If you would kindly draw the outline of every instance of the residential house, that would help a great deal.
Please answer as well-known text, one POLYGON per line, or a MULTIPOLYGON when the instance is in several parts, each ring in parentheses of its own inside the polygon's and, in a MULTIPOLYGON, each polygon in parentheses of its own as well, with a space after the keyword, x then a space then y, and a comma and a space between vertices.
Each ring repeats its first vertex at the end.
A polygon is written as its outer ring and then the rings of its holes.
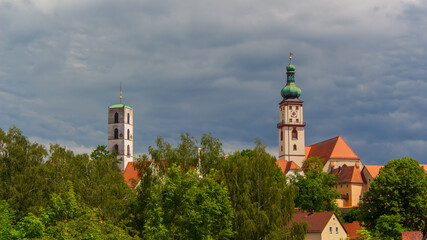
POLYGON ((347 238, 347 233, 343 225, 339 219, 334 212, 306 212, 304 213, 295 213, 293 217, 294 217, 293 222, 306 222, 308 225, 308 232, 305 239, 308 240, 328 240, 332 239, 337 240, 343 240, 347 238))

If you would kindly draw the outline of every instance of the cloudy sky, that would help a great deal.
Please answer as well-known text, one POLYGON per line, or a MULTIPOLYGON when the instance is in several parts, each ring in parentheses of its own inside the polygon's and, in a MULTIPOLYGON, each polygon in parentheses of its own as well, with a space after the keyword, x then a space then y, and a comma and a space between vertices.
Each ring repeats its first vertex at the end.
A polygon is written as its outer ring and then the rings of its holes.
POLYGON ((180 1, 162 0, 0 0, 0 127, 5 130, 14 125, 33 141, 45 144, 57 142, 79 152, 89 152, 98 145, 107 143, 107 106, 119 102, 119 86, 122 81, 125 103, 134 107, 135 153, 146 153, 148 145, 153 145, 158 135, 175 144, 181 132, 188 132, 198 138, 204 133, 210 132, 222 141, 227 152, 254 146, 254 138, 261 138, 272 154, 278 153, 276 124, 279 120, 280 89, 285 85, 285 67, 288 63, 289 51, 294 53, 293 63, 296 67, 296 83, 302 90, 306 128, 306 145, 341 135, 365 164, 383 164, 389 160, 405 156, 412 157, 427 164, 427 1, 415 0, 378 0, 374 1, 308 0, 302 1, 280 0, 184 0, 180 1))

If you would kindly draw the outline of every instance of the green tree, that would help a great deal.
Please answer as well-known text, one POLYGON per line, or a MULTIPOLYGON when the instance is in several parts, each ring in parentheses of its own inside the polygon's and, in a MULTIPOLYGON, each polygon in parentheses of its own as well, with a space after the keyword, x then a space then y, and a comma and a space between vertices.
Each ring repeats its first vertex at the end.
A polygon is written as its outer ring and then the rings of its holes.
POLYGON ((323 172, 323 165, 322 160, 316 157, 314 158, 309 158, 303 162, 303 168, 305 172, 305 175, 298 175, 294 183, 299 189, 295 201, 295 205, 306 211, 334 211, 338 213, 339 211, 335 201, 339 196, 339 192, 331 187, 337 183, 335 181, 337 176, 323 172))
POLYGON ((359 206, 360 219, 367 230, 377 233, 384 237, 399 239, 401 231, 405 230, 409 231, 422 230, 425 225, 424 221, 427 214, 427 177, 424 170, 417 161, 411 158, 401 158, 389 162, 381 169, 379 174, 372 182, 369 190, 364 194, 363 201, 359 206), (399 231, 390 231, 392 228, 399 231))
POLYGON ((227 190, 214 179, 214 173, 204 178, 200 178, 196 172, 191 170, 184 174, 180 168, 173 165, 168 171, 167 175, 163 180, 152 186, 148 195, 148 204, 145 209, 146 213, 143 232, 144 239, 228 239, 233 236, 232 227, 232 211, 227 190))
POLYGON ((235 218, 234 217, 233 228, 236 233, 235 239, 304 239, 305 234, 307 227, 305 223, 294 224, 291 228, 290 224, 294 210, 294 202, 297 191, 296 187, 288 184, 285 176, 276 164, 276 159, 265 151, 265 145, 264 147, 258 139, 257 144, 253 150, 244 150, 240 152, 236 152, 220 163, 219 167, 229 192, 235 218))
POLYGON ((10 239, 14 238, 11 236, 17 235, 14 228, 13 223, 14 217, 14 213, 13 209, 11 209, 8 203, 4 200, 0 200, 0 239, 10 239))
POLYGON ((48 198, 44 195, 45 183, 43 168, 43 160, 47 153, 44 147, 36 143, 31 143, 22 133, 17 127, 11 127, 7 133, 0 129, 0 199, 6 200, 11 207, 15 210, 20 217, 24 216, 28 210, 36 211, 39 206, 45 204, 48 198))

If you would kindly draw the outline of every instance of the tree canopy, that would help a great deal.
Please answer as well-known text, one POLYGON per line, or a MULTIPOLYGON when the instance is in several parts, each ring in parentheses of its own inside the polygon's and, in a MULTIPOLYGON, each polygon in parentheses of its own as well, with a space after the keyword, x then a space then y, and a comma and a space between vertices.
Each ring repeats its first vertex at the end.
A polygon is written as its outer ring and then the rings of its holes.
POLYGON ((411 158, 403 158, 389 161, 380 171, 378 175, 372 182, 369 190, 363 195, 363 201, 360 205, 359 209, 360 219, 365 227, 370 231, 384 238, 393 239, 400 239, 400 233, 404 230, 409 231, 422 230, 425 225, 425 216, 427 216, 427 177, 424 170, 417 161, 411 158))

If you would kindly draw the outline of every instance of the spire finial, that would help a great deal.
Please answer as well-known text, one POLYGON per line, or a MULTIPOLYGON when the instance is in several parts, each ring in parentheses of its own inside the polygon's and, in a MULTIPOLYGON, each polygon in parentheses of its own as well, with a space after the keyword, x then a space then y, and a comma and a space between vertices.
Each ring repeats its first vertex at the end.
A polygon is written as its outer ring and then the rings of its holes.
POLYGON ((289 55, 290 64, 291 64, 292 58, 293 53, 291 52, 289 52, 290 57, 289 55))
POLYGON ((120 81, 120 103, 122 103, 122 84, 120 81))

